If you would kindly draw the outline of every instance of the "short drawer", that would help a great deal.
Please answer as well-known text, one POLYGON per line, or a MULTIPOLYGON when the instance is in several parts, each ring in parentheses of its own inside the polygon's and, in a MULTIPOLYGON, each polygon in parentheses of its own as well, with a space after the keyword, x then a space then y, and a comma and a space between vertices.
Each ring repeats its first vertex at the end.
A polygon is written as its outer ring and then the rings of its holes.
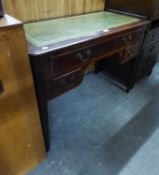
POLYGON ((50 57, 51 63, 52 75, 53 77, 57 77, 66 73, 82 65, 89 62, 94 60, 92 59, 100 58, 98 59, 103 58, 113 53, 118 52, 122 49, 134 44, 139 43, 140 40, 142 35, 143 30, 140 30, 135 32, 127 34, 123 36, 117 37, 110 40, 108 40, 104 42, 89 46, 84 48, 78 49, 70 53, 68 53, 54 57, 50 57))
POLYGON ((152 71, 154 66, 155 66, 156 61, 154 59, 152 60, 147 64, 146 65, 139 68, 136 73, 136 77, 135 80, 137 81, 151 74, 152 71))
POLYGON ((145 38, 144 45, 145 47, 152 44, 153 43, 154 43, 159 40, 159 27, 149 30, 149 32, 147 34, 145 38))
POLYGON ((53 97, 55 97, 64 93, 65 92, 70 90, 78 86, 81 82, 83 78, 83 75, 81 69, 76 69, 78 70, 75 70, 65 75, 52 80, 52 91, 53 97))
POLYGON ((138 45, 133 45, 129 47, 128 47, 125 49, 124 49, 123 53, 118 60, 119 62, 119 64, 124 64, 134 58, 138 55, 138 51, 139 45, 137 44, 138 45))
POLYGON ((137 67, 141 68, 146 66, 147 65, 151 64, 151 62, 155 62, 153 61, 157 59, 157 56, 159 52, 159 43, 157 44, 155 44, 149 47, 145 48, 142 52, 141 57, 139 61, 139 66, 137 67))

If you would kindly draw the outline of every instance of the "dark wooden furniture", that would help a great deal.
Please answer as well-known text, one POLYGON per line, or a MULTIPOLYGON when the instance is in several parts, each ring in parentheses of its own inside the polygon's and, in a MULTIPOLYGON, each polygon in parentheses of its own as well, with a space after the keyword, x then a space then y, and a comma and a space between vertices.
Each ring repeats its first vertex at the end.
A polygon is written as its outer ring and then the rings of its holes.
MULTIPOLYGON (((127 77, 126 82, 127 83, 131 82, 131 87, 127 86, 128 92, 130 87, 131 88, 132 88, 135 82, 151 74, 153 68, 155 64, 157 58, 159 46, 159 0, 106 0, 105 9, 105 10, 114 12, 118 12, 123 14, 127 14, 135 16, 137 16, 148 19, 150 23, 145 33, 144 40, 140 51, 139 58, 140 59, 136 58, 138 61, 136 65, 133 81, 127 77)), ((107 61, 103 63, 101 65, 102 69, 104 63, 104 70, 111 75, 120 81, 125 83, 125 76, 123 76, 123 71, 128 74, 129 74, 129 70, 127 70, 127 64, 123 65, 117 64, 117 62, 107 61), (118 70, 117 72, 115 71, 118 70)), ((134 65, 134 64, 133 60, 130 64, 134 65)))
POLYGON ((33 81, 30 63, 27 49, 27 45, 23 28, 23 24, 19 21, 7 15, 0 19, 0 175, 8 175, 25 174, 40 163, 45 157, 46 152, 45 150, 40 120, 36 96, 33 81))
MULTIPOLYGON (((137 21, 126 25, 121 25, 117 27, 111 28, 86 36, 68 40, 47 45, 41 45, 41 43, 36 43, 40 46, 36 46, 35 37, 33 41, 30 37, 35 35, 36 31, 35 27, 38 26, 38 23, 33 24, 26 24, 26 35, 29 42, 29 51, 32 68, 38 97, 39 101, 39 107, 41 114, 41 120, 46 143, 46 147, 48 147, 48 138, 49 140, 48 125, 47 101, 60 95, 78 86, 81 82, 83 78, 85 70, 89 65, 98 61, 106 58, 112 55, 118 55, 119 63, 123 63, 127 62, 137 56, 138 54, 143 40, 144 32, 148 23, 148 21, 138 19, 137 21), (34 32, 32 36, 32 26, 34 32), (30 26, 31 31, 27 30, 30 26)), ((118 15, 115 17, 125 17, 115 13, 101 12, 110 15, 118 15)), ((69 30, 70 32, 71 27, 70 25, 67 32, 66 27, 65 28, 65 36, 69 30)), ((87 22, 82 24, 85 25, 87 26, 87 22)), ((40 24, 41 27, 44 24, 40 24)), ((78 24, 76 28, 79 28, 78 24)), ((41 32, 39 37, 41 38, 41 32)), ((113 25, 116 23, 112 23, 113 25)), ((39 30, 37 33, 39 34, 39 30)))
POLYGON ((0 0, 0 17, 3 17, 4 13, 3 5, 2 4, 2 0, 0 0))
POLYGON ((159 5, 159 0, 128 0, 130 1, 124 0, 119 0, 121 1, 115 0, 106 0, 105 9, 109 9, 109 10, 128 13, 128 14, 132 14, 145 17, 149 19, 150 21, 154 21, 159 19, 159 13, 158 9, 159 5))

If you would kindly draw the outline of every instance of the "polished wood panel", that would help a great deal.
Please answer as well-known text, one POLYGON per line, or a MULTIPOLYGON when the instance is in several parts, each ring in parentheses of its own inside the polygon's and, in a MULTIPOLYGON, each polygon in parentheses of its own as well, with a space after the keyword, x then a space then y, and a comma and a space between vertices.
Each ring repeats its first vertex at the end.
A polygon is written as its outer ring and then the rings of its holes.
POLYGON ((7 13, 23 21, 32 21, 45 19, 72 15, 88 13, 89 12, 100 11, 104 9, 104 0, 23 0, 25 1, 19 0, 5 0, 4 3, 7 13))
MULTIPOLYGON (((36 100, 33 82, 31 72, 27 51, 27 47, 23 29, 21 24, 17 25, 17 22, 14 28, 9 25, 7 29, 6 22, 4 23, 5 27, 0 27, 0 174, 9 175, 24 174, 37 165, 41 161, 45 158, 45 151, 41 127, 39 118, 39 114, 36 100)), ((6 19, 2 19, 2 21, 8 21, 12 18, 5 16, 6 19)), ((1 24, 1 18, 0 21, 1 24)))
POLYGON ((149 18, 149 20, 153 21, 159 19, 159 10, 158 12, 159 4, 159 0, 119 0, 106 0, 106 9, 111 9, 120 11, 129 13, 131 14, 144 16, 149 18))

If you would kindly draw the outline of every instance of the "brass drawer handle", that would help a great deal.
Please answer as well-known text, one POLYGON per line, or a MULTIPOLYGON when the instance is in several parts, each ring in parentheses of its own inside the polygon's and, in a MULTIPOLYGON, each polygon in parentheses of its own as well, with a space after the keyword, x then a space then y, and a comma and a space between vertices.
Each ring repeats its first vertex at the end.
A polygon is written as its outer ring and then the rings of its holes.
POLYGON ((129 35, 128 37, 130 41, 134 39, 133 38, 132 35, 129 35))
POLYGON ((1 95, 4 91, 4 87, 2 81, 0 79, 0 93, 1 95))
POLYGON ((133 38, 130 34, 129 36, 123 37, 123 40, 125 44, 130 44, 132 42, 133 38))
POLYGON ((87 57, 90 57, 92 53, 90 49, 87 49, 86 53, 87 57))
POLYGON ((62 84, 60 85, 67 86, 68 86, 72 84, 72 82, 73 84, 76 79, 76 76, 74 75, 70 76, 69 78, 65 78, 61 79, 60 83, 62 84))
POLYGON ((76 56, 81 62, 85 62, 88 61, 91 55, 91 50, 89 49, 87 49, 85 53, 78 52, 76 55, 76 56))
POLYGON ((78 59, 82 62, 84 62, 88 61, 89 57, 85 56, 85 54, 80 53, 76 53, 78 54, 76 55, 78 59))

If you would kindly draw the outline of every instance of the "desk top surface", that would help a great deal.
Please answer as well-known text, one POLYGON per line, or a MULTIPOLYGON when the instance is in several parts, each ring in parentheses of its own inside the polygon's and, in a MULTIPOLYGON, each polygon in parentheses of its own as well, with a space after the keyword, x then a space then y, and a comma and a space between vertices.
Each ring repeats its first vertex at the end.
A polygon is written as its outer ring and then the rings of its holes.
POLYGON ((126 25, 135 23, 140 21, 140 19, 123 15, 118 14, 109 12, 96 12, 98 13, 93 13, 89 14, 63 18, 50 20, 39 22, 37 22, 26 24, 24 26, 25 31, 28 42, 37 47, 42 47, 53 44, 65 41, 82 37, 89 36, 96 34, 99 32, 107 32, 111 29, 126 25))

